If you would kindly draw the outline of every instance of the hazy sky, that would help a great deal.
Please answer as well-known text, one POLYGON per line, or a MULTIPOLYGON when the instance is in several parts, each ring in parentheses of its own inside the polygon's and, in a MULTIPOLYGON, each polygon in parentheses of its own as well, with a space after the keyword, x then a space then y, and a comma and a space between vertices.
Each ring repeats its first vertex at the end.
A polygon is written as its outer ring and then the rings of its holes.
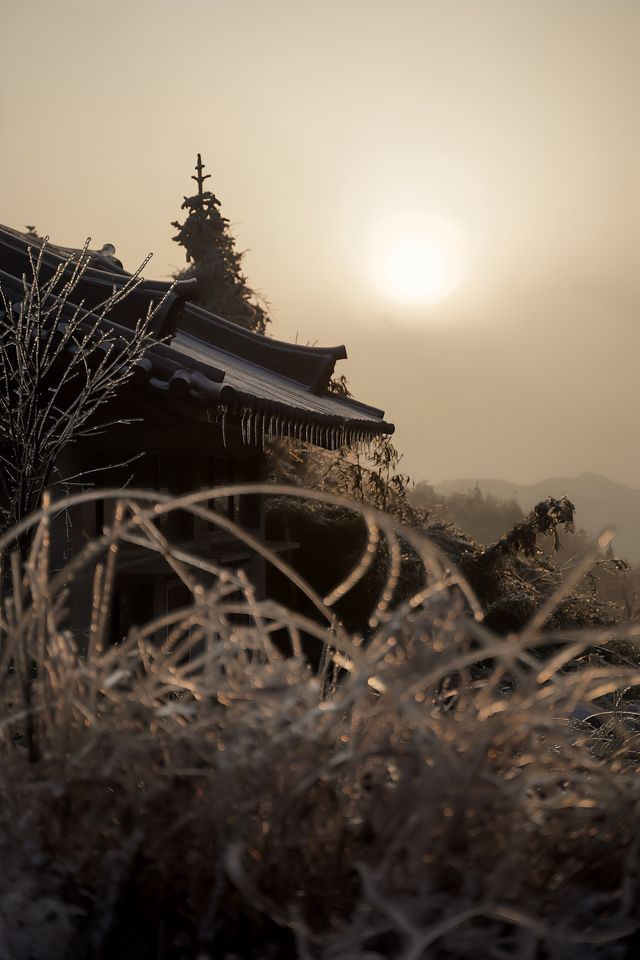
POLYGON ((640 487, 640 2, 636 0, 72 0, 0 0, 2 152, 0 162, 0 221, 20 229, 31 223, 56 242, 77 246, 90 234, 96 246, 111 241, 130 270, 151 250, 155 253, 146 275, 163 277, 184 264, 183 250, 170 240, 199 150, 246 259, 248 278, 272 303, 273 336, 323 344, 346 343, 350 359, 339 365, 359 398, 383 407, 397 426, 396 441, 415 479, 494 476, 524 482, 593 470, 640 487), (437 218, 458 236, 464 252, 464 278, 454 292, 437 304, 409 305, 394 301, 372 275, 371 244, 382 220, 413 216, 437 218))

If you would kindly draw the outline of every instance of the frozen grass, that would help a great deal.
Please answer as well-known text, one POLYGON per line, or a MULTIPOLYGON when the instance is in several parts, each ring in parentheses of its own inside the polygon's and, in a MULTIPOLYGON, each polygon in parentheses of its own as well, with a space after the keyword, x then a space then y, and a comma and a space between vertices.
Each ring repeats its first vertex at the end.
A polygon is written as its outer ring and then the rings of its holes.
MULTIPOLYGON (((0 619, 0 791, 0 957, 5 959, 261 957, 532 960, 630 957, 639 908, 637 729, 625 704, 640 681, 640 666, 591 666, 585 651, 612 639, 602 631, 545 635, 547 618, 585 571, 577 570, 520 635, 501 638, 488 632, 469 588, 429 540, 374 511, 352 503, 368 524, 368 543, 350 577, 321 598, 279 559, 226 519, 208 510, 211 490, 172 502, 155 493, 103 491, 114 517, 104 536, 54 572, 49 561, 51 517, 63 508, 97 496, 83 493, 45 509, 0 539, 6 569, 0 619), (188 511, 238 535, 296 581, 319 611, 313 622, 256 595, 246 576, 169 546, 162 517, 175 510, 188 511), (157 554, 187 586, 193 601, 184 609, 133 630, 116 647, 108 644, 108 615, 118 566, 131 546, 157 554), (364 576, 384 541, 389 573, 373 615, 368 640, 345 633, 331 607, 364 576), (425 568, 424 589, 409 600, 393 603, 401 562, 400 533, 419 555, 425 568), (94 604, 84 631, 70 631, 68 610, 73 584, 91 575, 94 604), (324 650, 319 672, 309 669, 301 635, 314 637, 324 650), (30 527, 31 551, 24 562, 12 548, 30 527), (597 729, 584 716, 604 712, 606 722, 597 729)), ((258 492, 346 504, 334 497, 270 486, 216 489, 216 496, 258 492)), ((616 631, 632 651, 640 634, 637 623, 616 631)))

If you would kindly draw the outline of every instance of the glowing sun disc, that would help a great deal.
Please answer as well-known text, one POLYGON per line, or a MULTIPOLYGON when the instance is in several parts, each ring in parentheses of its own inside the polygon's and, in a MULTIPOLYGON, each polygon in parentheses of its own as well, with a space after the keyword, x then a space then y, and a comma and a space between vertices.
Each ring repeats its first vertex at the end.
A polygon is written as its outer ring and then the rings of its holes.
POLYGON ((444 222, 432 217, 411 213, 388 218, 378 224, 372 239, 370 263, 370 272, 377 287, 387 298, 409 304, 428 304, 438 302, 450 294, 461 283, 463 276, 463 258, 461 241, 455 230, 444 222))

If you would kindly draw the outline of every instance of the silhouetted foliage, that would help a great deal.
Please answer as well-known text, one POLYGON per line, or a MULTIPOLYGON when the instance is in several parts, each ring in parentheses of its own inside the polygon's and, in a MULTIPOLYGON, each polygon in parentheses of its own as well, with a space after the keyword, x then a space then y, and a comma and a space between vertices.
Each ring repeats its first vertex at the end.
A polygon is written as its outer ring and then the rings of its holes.
POLYGON ((202 190, 203 181, 210 175, 202 176, 203 165, 198 154, 197 178, 199 191, 196 195, 185 197, 180 209, 187 210, 187 217, 183 223, 176 221, 171 224, 179 231, 173 239, 185 248, 187 261, 191 265, 178 275, 180 279, 196 278, 198 302, 202 307, 254 332, 264 334, 270 320, 265 309, 256 302, 256 294, 249 286, 242 270, 243 253, 237 251, 229 226, 229 220, 220 213, 220 200, 211 192, 202 190))
POLYGON ((463 530, 478 543, 485 544, 492 543, 523 518, 524 514, 520 506, 514 499, 507 501, 499 500, 490 494, 482 491, 478 485, 468 492, 457 492, 447 495, 437 493, 434 487, 424 482, 418 482, 409 490, 408 497, 412 506, 426 511, 431 519, 448 522, 463 530))
MULTIPOLYGON (((570 501, 549 499, 538 504, 526 518, 516 499, 501 500, 475 486, 472 490, 444 495, 425 482, 419 482, 408 492, 412 507, 421 509, 428 515, 427 528, 442 539, 444 550, 448 542, 453 546, 452 557, 464 566, 472 583, 487 606, 488 616, 495 627, 506 630, 517 629, 528 617, 547 591, 575 568, 587 554, 597 552, 595 540, 570 520, 570 501), (488 561, 501 553, 508 544, 512 547, 518 544, 517 552, 510 549, 502 570, 492 569, 488 561), (558 526, 563 527, 568 536, 558 537, 558 526), (468 556, 465 566, 461 558, 466 549, 468 556), (549 524, 552 517, 560 519, 557 525, 549 524)), ((640 578, 623 559, 616 557, 610 546, 607 555, 596 560, 584 579, 576 588, 573 599, 560 606, 555 615, 571 616, 577 623, 611 622, 636 616, 640 605, 640 578)))
POLYGON ((350 390, 348 380, 345 374, 331 376, 328 388, 328 392, 340 397, 350 398, 353 396, 350 390))

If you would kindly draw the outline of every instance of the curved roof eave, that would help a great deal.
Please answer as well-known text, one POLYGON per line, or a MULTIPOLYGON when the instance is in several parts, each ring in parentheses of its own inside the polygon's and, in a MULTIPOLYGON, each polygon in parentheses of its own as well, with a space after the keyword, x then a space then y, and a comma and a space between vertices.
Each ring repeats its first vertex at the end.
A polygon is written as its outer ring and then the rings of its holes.
MULTIPOLYGON (((314 437, 310 442, 333 446, 394 432, 394 425, 385 421, 383 411, 353 399, 330 394, 326 388, 337 360, 347 357, 344 346, 324 348, 291 344, 248 331, 187 301, 192 283, 174 285, 161 281, 143 281, 130 296, 115 306, 106 321, 123 337, 130 335, 138 317, 144 314, 149 304, 166 297, 153 333, 161 341, 151 347, 136 373, 135 380, 153 391, 180 395, 200 406, 230 411, 244 419, 251 416, 259 419, 264 429, 299 438, 314 437)), ((0 283, 19 299, 23 294, 23 277, 30 273, 29 250, 38 240, 0 226, 0 283)), ((82 289, 76 291, 76 299, 84 299, 88 322, 93 308, 103 302, 108 291, 132 280, 125 270, 111 273, 88 266, 82 279, 82 289)), ((45 271, 51 274, 62 261, 82 251, 47 246, 42 254, 45 271)))

